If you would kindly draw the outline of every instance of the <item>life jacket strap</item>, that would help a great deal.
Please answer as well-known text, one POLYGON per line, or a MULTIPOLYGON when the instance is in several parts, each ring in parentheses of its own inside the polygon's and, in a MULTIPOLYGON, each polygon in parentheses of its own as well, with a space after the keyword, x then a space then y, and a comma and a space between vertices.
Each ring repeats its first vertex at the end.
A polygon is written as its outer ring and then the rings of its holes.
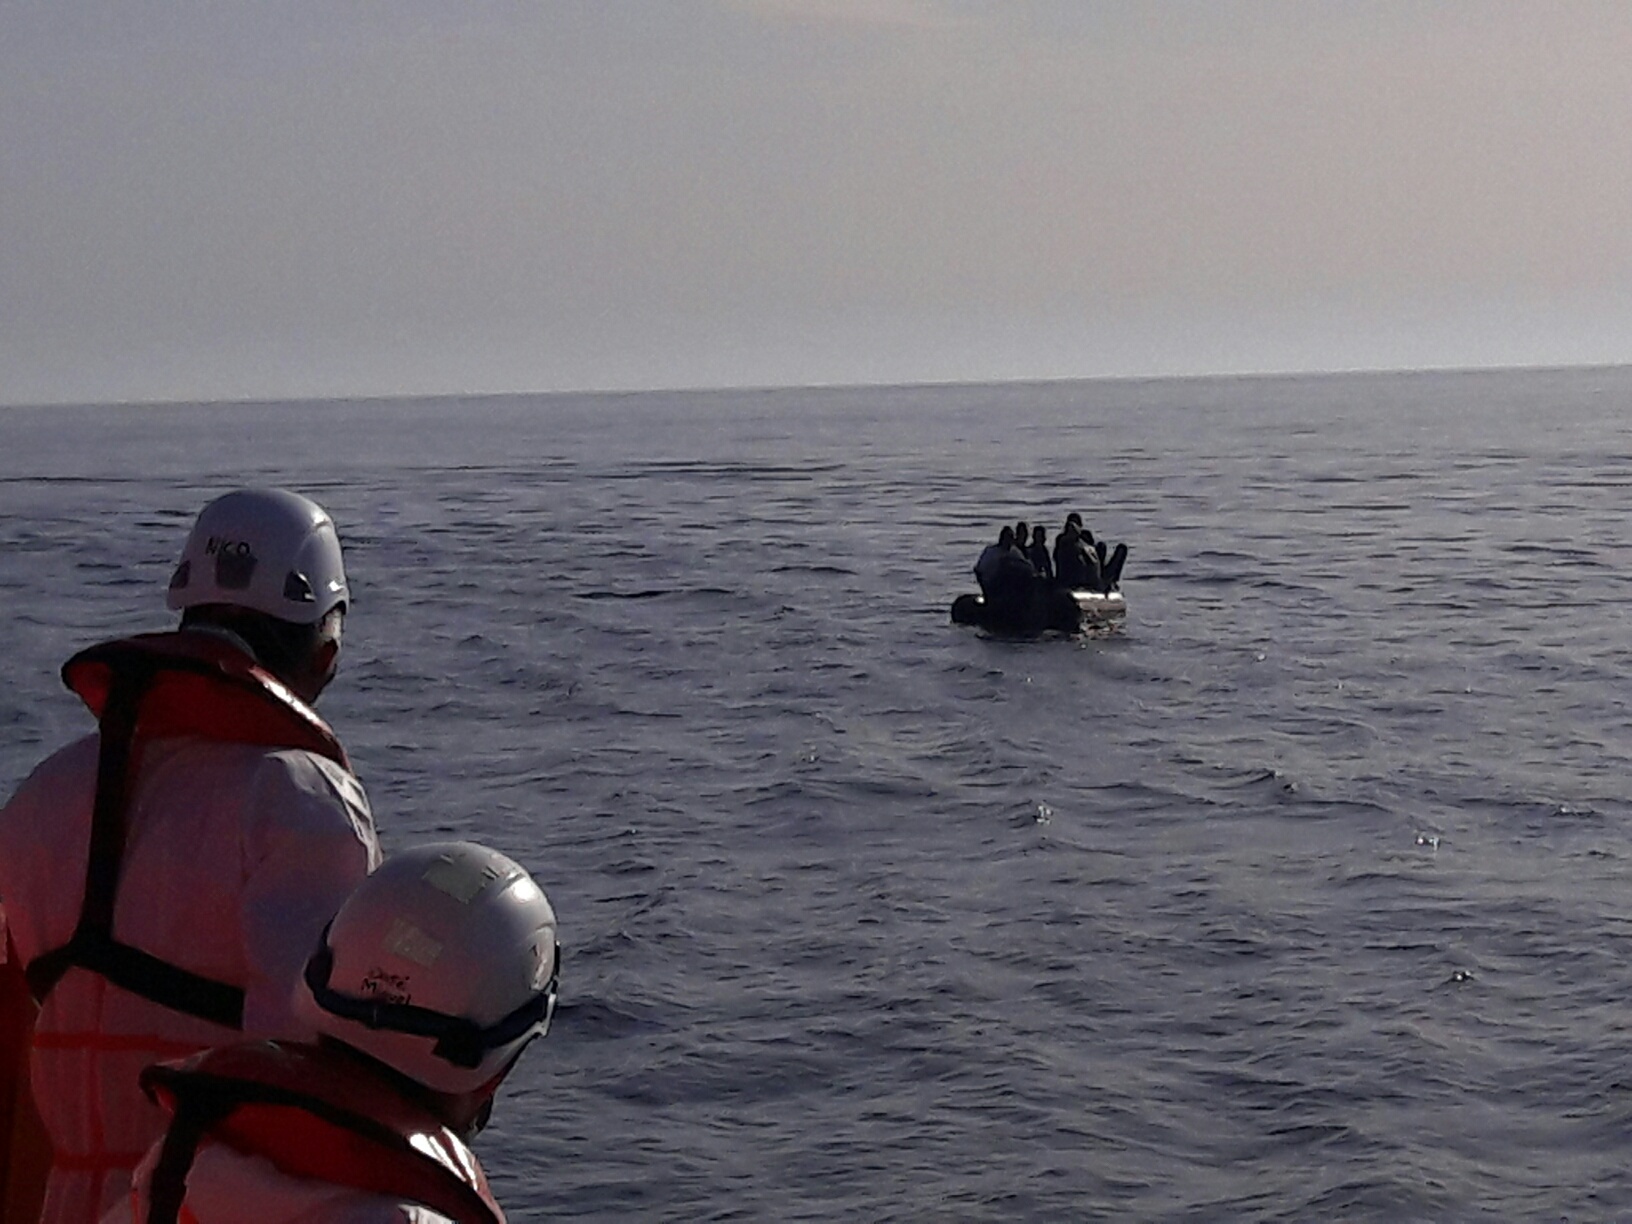
POLYGON ((34 1001, 40 1005, 70 968, 78 967, 100 975, 116 986, 173 1010, 234 1029, 242 1029, 244 990, 187 971, 112 938, 112 924, 127 835, 127 812, 138 716, 142 701, 160 665, 156 660, 146 659, 115 674, 99 719, 99 757, 81 912, 70 942, 32 960, 25 972, 34 1001))
POLYGON ((241 1030, 245 992, 240 988, 192 973, 98 932, 79 930, 68 944, 33 960, 25 972, 35 1001, 40 1004, 70 968, 79 967, 103 977, 115 986, 177 1012, 235 1030, 241 1030))
MULTIPOLYGON (((150 1097, 174 1114, 177 1126, 196 1133, 177 1138, 174 1160, 184 1173, 201 1141, 219 1142, 241 1154, 262 1157, 286 1175, 388 1196, 424 1205, 461 1224, 504 1224, 505 1219, 474 1157, 460 1139, 427 1112, 374 1075, 317 1047, 258 1042, 209 1050, 181 1063, 151 1065, 141 1073, 140 1084, 150 1097)), ((154 1215, 140 1224, 171 1224, 176 1217, 154 1215)))
POLYGON ((187 1194, 187 1179, 205 1134, 228 1110, 222 1102, 192 1101, 181 1105, 165 1135, 159 1157, 149 1178, 147 1215, 138 1224, 178 1224, 187 1194))

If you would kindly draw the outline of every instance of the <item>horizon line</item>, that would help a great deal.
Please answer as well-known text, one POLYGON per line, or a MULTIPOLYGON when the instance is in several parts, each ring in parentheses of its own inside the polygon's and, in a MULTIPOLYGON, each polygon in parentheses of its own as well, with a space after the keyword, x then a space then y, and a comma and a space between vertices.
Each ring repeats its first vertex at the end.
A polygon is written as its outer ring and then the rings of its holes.
POLYGON ((646 387, 586 387, 545 390, 370 392, 324 395, 311 393, 282 397, 252 395, 194 399, 163 397, 104 400, 56 399, 0 403, 0 411, 26 411, 56 408, 255 407, 325 403, 368 403, 580 397, 613 397, 717 393, 734 395, 808 391, 904 390, 958 387, 1007 387, 1174 382, 1201 382, 1440 375, 1605 371, 1632 368, 1632 361, 1495 365, 1459 365, 1400 367, 1362 366, 1333 369, 1279 369, 1231 372, 931 379, 847 382, 700 384, 646 387))

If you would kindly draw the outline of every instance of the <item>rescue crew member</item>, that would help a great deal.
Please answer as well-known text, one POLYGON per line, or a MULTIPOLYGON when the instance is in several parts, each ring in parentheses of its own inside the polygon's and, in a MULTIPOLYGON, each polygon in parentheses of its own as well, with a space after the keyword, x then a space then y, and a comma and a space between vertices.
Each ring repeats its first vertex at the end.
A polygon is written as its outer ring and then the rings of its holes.
POLYGON ((334 675, 349 594, 335 524, 315 502, 283 490, 238 490, 209 503, 198 516, 170 582, 167 605, 183 614, 180 629, 111 641, 81 652, 64 665, 63 679, 99 720, 98 731, 47 758, 0 811, 0 884, 10 935, 40 1009, 32 1042, 31 1083, 54 1152, 42 1218, 45 1224, 81 1224, 98 1218, 127 1193, 132 1169, 163 1129, 165 1115, 142 1094, 137 1078, 145 1065, 251 1036, 306 1037, 312 1030, 293 1013, 294 987, 322 925, 380 858, 368 802, 335 735, 310 707, 334 675))
POLYGON ((555 915, 545 894, 518 863, 473 842, 421 845, 390 858, 343 903, 306 966, 297 1001, 320 1036, 315 1044, 266 1041, 233 1045, 148 1069, 141 1082, 174 1118, 138 1168, 126 1206, 109 1213, 104 1222, 231 1224, 250 1218, 261 1224, 502 1224, 505 1218, 467 1144, 487 1121, 497 1089, 529 1043, 547 1032, 556 1002, 559 953, 555 915))

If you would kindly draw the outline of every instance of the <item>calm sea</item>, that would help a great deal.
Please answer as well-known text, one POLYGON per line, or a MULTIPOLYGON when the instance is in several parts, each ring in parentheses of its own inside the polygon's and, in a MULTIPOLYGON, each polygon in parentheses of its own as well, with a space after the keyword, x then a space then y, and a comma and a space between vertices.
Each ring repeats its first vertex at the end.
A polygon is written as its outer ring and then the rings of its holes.
POLYGON ((89 726, 55 674, 68 653, 105 635, 168 626, 162 590, 191 516, 208 496, 242 483, 284 483, 322 500, 341 525, 356 596, 341 679, 323 702, 369 786, 387 849, 450 833, 492 843, 530 866, 558 906, 566 948, 559 1022, 514 1074, 479 1148, 515 1220, 1606 1220, 1632 1217, 1632 711, 1632 581, 1625 561, 1632 488, 1631 370, 0 411, 0 787, 9 792, 43 753, 89 726), (1017 517, 1055 527, 1074 509, 1098 535, 1129 542, 1126 629, 1101 638, 1006 643, 948 623, 980 548, 1017 517))

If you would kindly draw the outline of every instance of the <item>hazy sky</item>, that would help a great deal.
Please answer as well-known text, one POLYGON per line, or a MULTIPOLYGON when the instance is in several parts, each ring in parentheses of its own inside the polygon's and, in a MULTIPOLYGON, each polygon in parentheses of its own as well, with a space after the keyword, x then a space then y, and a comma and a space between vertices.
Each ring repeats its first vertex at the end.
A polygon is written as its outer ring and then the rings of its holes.
POLYGON ((1277 370, 1632 361, 1632 3, 1540 0, 1260 0, 0 0, 0 402, 913 381, 1277 370))

